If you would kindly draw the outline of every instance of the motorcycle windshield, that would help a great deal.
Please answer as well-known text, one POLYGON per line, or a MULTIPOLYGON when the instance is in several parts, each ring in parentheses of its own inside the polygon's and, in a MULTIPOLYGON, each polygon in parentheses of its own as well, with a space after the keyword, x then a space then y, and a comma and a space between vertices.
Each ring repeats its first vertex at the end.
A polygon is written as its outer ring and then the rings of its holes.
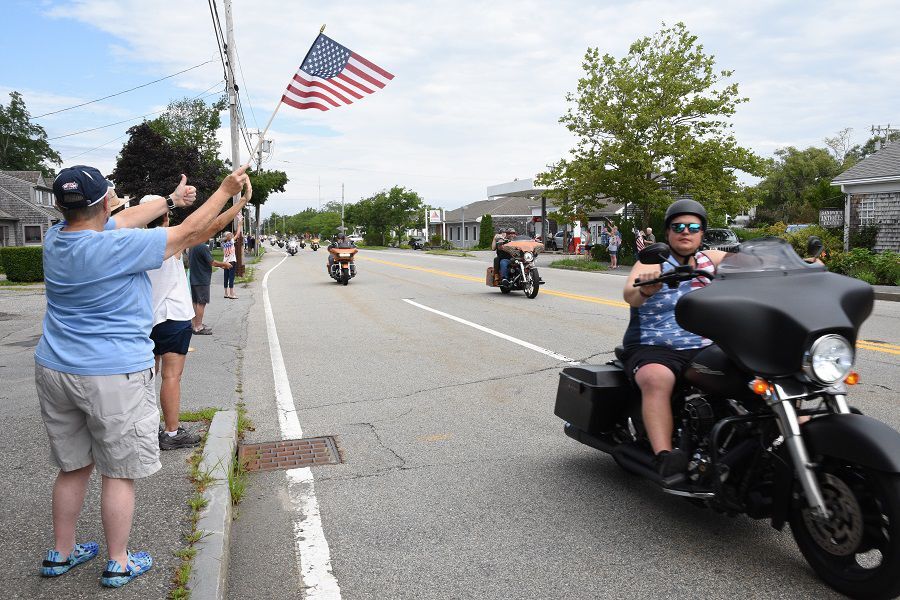
POLYGON ((874 299, 873 288, 862 281, 827 272, 823 265, 811 265, 802 260, 783 239, 762 239, 742 243, 738 252, 727 256, 719 265, 716 279, 706 286, 684 295, 676 306, 676 321, 685 329, 711 339, 734 361, 747 371, 764 376, 792 375, 801 369, 804 354, 817 338, 828 333, 838 334, 855 343, 859 327, 872 311, 874 299))

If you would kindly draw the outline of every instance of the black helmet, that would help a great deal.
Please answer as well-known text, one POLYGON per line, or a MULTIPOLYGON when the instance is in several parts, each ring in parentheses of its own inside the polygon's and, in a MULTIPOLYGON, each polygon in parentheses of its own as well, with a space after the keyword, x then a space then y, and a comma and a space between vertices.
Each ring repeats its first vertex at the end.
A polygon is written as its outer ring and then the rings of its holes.
POLYGON ((691 214, 696 216, 700 219, 703 230, 707 229, 707 213, 704 207, 698 202, 692 199, 680 199, 672 203, 668 208, 665 214, 665 229, 668 230, 671 222, 676 216, 684 214, 691 214))

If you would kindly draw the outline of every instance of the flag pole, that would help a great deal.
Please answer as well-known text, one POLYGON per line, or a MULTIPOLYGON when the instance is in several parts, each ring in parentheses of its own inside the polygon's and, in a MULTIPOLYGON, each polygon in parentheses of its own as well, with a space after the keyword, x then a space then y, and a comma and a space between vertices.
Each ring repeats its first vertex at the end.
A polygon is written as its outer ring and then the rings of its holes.
MULTIPOLYGON (((247 164, 249 165, 253 158, 256 155, 263 140, 280 107, 283 103, 283 95, 281 100, 280 100, 270 118, 263 131, 260 135, 258 140, 256 146, 251 153, 247 164)), ((305 63, 311 51, 315 45, 315 40, 301 62, 301 66, 305 63)), ((324 31, 326 26, 324 23, 320 29, 320 36, 324 31)), ((293 80, 293 75, 289 83, 293 80)))

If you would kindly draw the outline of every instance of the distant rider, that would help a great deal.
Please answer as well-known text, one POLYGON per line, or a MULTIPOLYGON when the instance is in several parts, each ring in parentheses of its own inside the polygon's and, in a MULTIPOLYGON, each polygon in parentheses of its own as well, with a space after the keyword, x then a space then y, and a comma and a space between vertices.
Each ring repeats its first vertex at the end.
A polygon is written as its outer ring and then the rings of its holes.
MULTIPOLYGON (((339 233, 335 239, 328 244, 328 250, 335 248, 355 248, 356 246, 354 242, 348 239, 344 233, 339 233)), ((327 270, 330 275, 331 269, 335 259, 333 253, 329 252, 327 260, 327 270)), ((355 266, 353 256, 350 260, 351 265, 351 269, 355 270, 355 266)))
POLYGON ((632 307, 630 320, 623 342, 626 351, 624 359, 625 372, 641 390, 643 421, 655 455, 659 474, 664 477, 686 471, 689 461, 687 453, 672 446, 673 426, 671 398, 676 384, 696 353, 712 342, 685 330, 676 323, 674 311, 677 300, 684 294, 708 284, 710 279, 697 278, 681 283, 675 289, 659 284, 632 287, 635 282, 651 280, 674 269, 673 262, 713 273, 727 253, 715 250, 698 251, 707 225, 707 213, 703 206, 694 200, 684 199, 673 202, 666 211, 664 235, 671 252, 670 262, 659 265, 636 262, 626 282, 623 295, 626 302, 632 307))
POLYGON ((496 251, 496 256, 494 259, 494 268, 496 273, 499 269, 501 280, 501 286, 509 286, 508 275, 511 255, 507 252, 503 250, 503 246, 515 236, 516 232, 514 228, 500 229, 492 241, 491 249, 496 251))

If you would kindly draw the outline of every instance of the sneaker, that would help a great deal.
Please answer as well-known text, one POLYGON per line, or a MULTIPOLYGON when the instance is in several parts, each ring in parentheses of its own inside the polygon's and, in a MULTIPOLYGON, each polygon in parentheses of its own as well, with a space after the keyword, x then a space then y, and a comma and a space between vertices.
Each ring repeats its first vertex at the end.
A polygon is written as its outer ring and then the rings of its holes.
POLYGON ((663 479, 686 471, 689 463, 689 457, 683 450, 676 448, 670 451, 662 451, 656 454, 655 458, 658 472, 663 479))
POLYGON ((193 331, 193 335, 210 335, 212 334, 212 330, 207 327, 201 328, 203 329, 193 331))
POLYGON ((118 562, 111 560, 108 561, 106 569, 103 573, 100 580, 101 585, 105 587, 122 587, 138 576, 152 568, 153 560, 149 553, 141 551, 133 554, 129 552, 126 566, 121 566, 118 562))
POLYGON ((57 550, 48 550, 46 557, 43 561, 40 572, 41 576, 46 577, 55 577, 64 574, 73 567, 88 561, 97 556, 99 549, 97 542, 87 542, 82 544, 76 544, 72 552, 65 561, 57 550))
POLYGON ((198 445, 201 441, 201 435, 190 432, 182 427, 179 427, 175 436, 170 436, 164 431, 160 432, 159 437, 159 445, 161 450, 169 450, 194 447, 198 445))

